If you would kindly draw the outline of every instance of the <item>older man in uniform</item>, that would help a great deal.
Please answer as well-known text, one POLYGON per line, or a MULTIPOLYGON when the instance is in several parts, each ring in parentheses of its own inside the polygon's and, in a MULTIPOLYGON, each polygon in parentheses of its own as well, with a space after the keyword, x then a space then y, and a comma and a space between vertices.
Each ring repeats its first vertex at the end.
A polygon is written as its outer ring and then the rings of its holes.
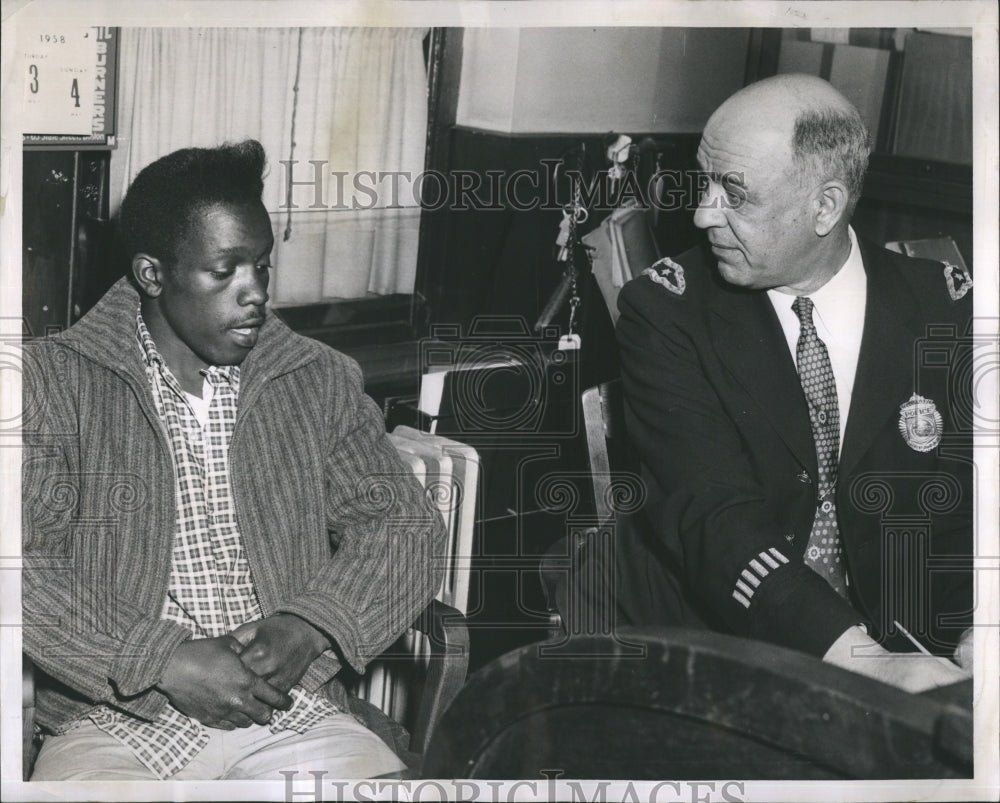
MULTIPOLYGON (((640 455, 649 498, 642 513, 620 525, 615 600, 619 623, 705 626, 806 651, 833 663, 913 691, 959 681, 967 671, 951 659, 960 643, 968 646, 971 621, 972 475, 968 390, 956 375, 972 314, 969 276, 956 267, 905 258, 858 239, 850 224, 868 162, 868 136, 859 113, 844 97, 819 78, 788 75, 751 84, 726 101, 708 120, 697 155, 706 182, 694 222, 706 232, 711 253, 662 261, 623 288, 618 326, 629 431, 640 455), (942 337, 935 362, 921 360, 921 345, 942 337)), ((968 650, 957 653, 968 668, 968 650)))

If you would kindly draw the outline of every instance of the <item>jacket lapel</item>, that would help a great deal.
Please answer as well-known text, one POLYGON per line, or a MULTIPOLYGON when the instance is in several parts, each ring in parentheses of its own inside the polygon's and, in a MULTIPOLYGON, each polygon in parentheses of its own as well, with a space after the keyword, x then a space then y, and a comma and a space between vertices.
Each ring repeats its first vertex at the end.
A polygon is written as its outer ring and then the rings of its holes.
MULTIPOLYGON (((64 332, 55 336, 55 340, 72 348, 88 358, 117 372, 128 380, 136 391, 145 412, 154 428, 159 430, 159 424, 134 336, 136 311, 139 303, 139 293, 126 278, 121 278, 95 306, 78 322, 64 332)), ((247 408, 267 381, 297 368, 315 358, 321 347, 295 334, 269 310, 260 333, 260 340, 241 365, 240 412, 247 408)))
POLYGON ((713 300, 712 307, 715 317, 710 321, 711 335, 717 355, 759 405, 775 430, 799 462, 815 477, 816 473, 816 457, 808 410, 793 360, 779 323, 767 295, 761 292, 749 293, 722 289, 713 300))
POLYGON ((270 310, 260 331, 258 342, 241 365, 241 381, 238 419, 242 412, 248 409, 267 383, 274 378, 293 371, 316 358, 320 344, 296 335, 270 310))
POLYGON ((909 323, 918 307, 906 284, 879 251, 863 244, 862 249, 867 275, 867 295, 864 328, 858 364, 840 462, 840 476, 845 477, 855 467, 889 419, 895 420, 899 413, 899 405, 905 402, 913 391, 913 347, 916 335, 909 323))
POLYGON ((97 303, 76 323, 63 332, 53 336, 53 340, 74 350, 87 359, 116 373, 131 389, 164 455, 169 457, 170 449, 164 428, 156 411, 138 344, 135 337, 139 294, 127 277, 118 280, 97 303))

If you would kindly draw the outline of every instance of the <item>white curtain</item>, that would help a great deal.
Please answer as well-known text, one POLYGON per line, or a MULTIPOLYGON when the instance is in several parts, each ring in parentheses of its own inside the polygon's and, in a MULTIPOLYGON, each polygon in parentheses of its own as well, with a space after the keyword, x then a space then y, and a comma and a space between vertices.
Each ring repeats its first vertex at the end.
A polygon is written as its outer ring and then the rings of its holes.
POLYGON ((355 28, 141 28, 121 30, 119 148, 113 163, 113 177, 123 191, 143 166, 177 148, 212 145, 251 137, 260 140, 268 153, 269 171, 265 181, 264 202, 272 216, 275 232, 273 302, 280 305, 413 291, 420 209, 413 182, 423 168, 426 122, 427 81, 421 42, 427 29, 355 28), (320 163, 320 208, 315 208, 314 164, 320 163), (289 210, 289 178, 302 185, 292 187, 289 210))

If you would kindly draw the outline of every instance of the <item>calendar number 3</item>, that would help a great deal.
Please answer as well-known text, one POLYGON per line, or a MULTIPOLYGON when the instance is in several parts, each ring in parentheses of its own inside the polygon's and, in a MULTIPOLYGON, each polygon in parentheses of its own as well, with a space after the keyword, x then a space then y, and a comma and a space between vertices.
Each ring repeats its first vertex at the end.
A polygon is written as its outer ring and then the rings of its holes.
MULTIPOLYGON (((29 85, 29 89, 32 94, 37 94, 39 90, 39 80, 38 82, 39 72, 37 64, 29 64, 29 71, 30 78, 29 85)), ((77 79, 73 79, 70 90, 70 96, 74 101, 74 107, 80 108, 80 93, 77 79)))

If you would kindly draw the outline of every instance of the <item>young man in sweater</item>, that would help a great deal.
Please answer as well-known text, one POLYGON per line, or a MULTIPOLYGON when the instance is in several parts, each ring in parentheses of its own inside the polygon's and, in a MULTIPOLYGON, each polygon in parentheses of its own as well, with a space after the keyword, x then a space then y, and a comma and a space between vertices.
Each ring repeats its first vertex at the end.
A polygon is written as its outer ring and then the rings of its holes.
POLYGON ((234 146, 176 151, 140 171, 121 206, 121 230, 132 268, 76 326, 26 348, 24 387, 24 648, 39 671, 37 721, 46 733, 32 780, 281 778, 280 770, 326 771, 330 777, 370 777, 404 769, 395 754, 348 713, 346 692, 335 676, 344 663, 360 671, 408 626, 436 591, 434 557, 443 551, 444 527, 386 437, 379 409, 363 392, 359 366, 344 355, 293 333, 266 310, 273 232, 261 198, 265 156, 260 143, 251 140, 234 146))

